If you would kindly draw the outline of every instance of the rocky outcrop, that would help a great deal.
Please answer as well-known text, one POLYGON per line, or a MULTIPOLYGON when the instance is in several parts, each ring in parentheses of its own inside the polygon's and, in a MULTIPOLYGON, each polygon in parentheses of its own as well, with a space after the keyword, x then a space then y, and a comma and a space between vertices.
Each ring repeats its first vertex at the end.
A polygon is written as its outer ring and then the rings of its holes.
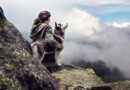
POLYGON ((84 88, 82 89, 81 90, 89 90, 87 89, 91 90, 92 87, 101 86, 105 85, 105 84, 100 77, 97 76, 94 71, 90 68, 85 69, 78 67, 70 65, 63 65, 61 70, 56 72, 52 72, 52 76, 53 75, 59 80, 60 86, 60 90, 80 90, 80 89, 77 88, 84 88), (78 89, 75 89, 76 88, 78 89))
POLYGON ((118 81, 118 82, 108 84, 111 88, 112 86, 112 90, 130 90, 130 81, 118 81))
POLYGON ((0 90, 58 90, 58 87, 57 82, 48 71, 41 63, 41 62, 34 58, 32 56, 31 50, 29 42, 25 40, 19 31, 9 22, 7 20, 4 15, 2 8, 0 6, 0 90))

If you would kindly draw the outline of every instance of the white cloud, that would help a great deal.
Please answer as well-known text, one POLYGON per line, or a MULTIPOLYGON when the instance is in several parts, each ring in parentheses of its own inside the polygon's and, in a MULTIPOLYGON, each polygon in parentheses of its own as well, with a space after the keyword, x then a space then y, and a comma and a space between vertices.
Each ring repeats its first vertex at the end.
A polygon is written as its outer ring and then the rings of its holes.
POLYGON ((101 25, 99 23, 99 18, 96 17, 91 15, 90 13, 82 11, 82 10, 76 8, 72 8, 74 9, 64 12, 58 14, 60 15, 56 15, 55 20, 56 21, 57 21, 61 22, 66 23, 68 22, 70 27, 69 28, 68 32, 66 33, 68 33, 68 37, 72 36, 72 35, 76 36, 81 35, 87 36, 92 35, 92 34, 101 30, 100 27, 101 29, 101 25), (62 16, 62 18, 58 17, 61 16, 62 16))
POLYGON ((113 27, 122 28, 128 28, 130 25, 130 23, 113 23, 111 24, 113 27))
POLYGON ((64 19, 59 18, 56 20, 60 19, 59 21, 66 23, 68 19, 69 25, 69 29, 68 27, 67 32, 65 44, 65 48, 62 55, 64 60, 67 62, 79 60, 91 61, 93 62, 97 60, 102 60, 108 64, 106 65, 114 66, 118 67, 122 72, 126 74, 127 77, 129 77, 130 73, 129 67, 130 61, 129 62, 130 55, 129 57, 130 49, 130 45, 129 38, 130 40, 130 35, 129 24, 128 27, 126 23, 120 25, 121 28, 110 25, 108 25, 101 23, 99 19, 96 17, 85 11, 83 11, 79 9, 73 9, 71 10, 70 10, 58 15, 59 16, 65 17, 64 19))

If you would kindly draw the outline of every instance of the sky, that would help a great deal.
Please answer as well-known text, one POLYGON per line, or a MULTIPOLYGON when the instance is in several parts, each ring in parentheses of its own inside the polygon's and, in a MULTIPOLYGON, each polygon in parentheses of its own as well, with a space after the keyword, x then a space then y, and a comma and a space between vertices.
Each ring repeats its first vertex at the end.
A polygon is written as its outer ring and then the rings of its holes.
POLYGON ((130 55, 130 41, 129 43, 130 37, 130 1, 128 0, 0 0, 0 5, 4 10, 6 16, 8 20, 14 24, 24 36, 26 39, 30 40, 29 37, 29 33, 34 19, 37 18, 38 13, 43 10, 47 10, 51 12, 52 16, 50 25, 54 28, 54 22, 63 23, 63 24, 68 23, 69 25, 68 29, 66 31, 64 45, 64 50, 62 51, 61 58, 66 62, 70 63, 70 62, 75 60, 76 61, 81 60, 94 62, 100 60, 104 61, 108 66, 113 67, 118 67, 122 72, 125 76, 130 78, 130 70, 127 68, 130 68, 130 59, 129 61, 130 55))
POLYGON ((58 12, 66 10, 69 10, 73 8, 78 8, 82 10, 86 11, 100 18, 102 22, 107 23, 119 23, 130 22, 130 16, 129 18, 130 12, 130 1, 128 0, 70 0, 54 0, 56 1, 48 0, 0 0, 0 5, 4 8, 6 15, 10 21, 11 21, 18 24, 16 25, 21 28, 19 25, 24 23, 23 18, 27 19, 28 17, 28 24, 32 24, 30 22, 35 18, 39 11, 44 10, 48 10, 55 13, 55 11, 58 12), (15 17, 19 17, 19 21, 17 18, 15 17))

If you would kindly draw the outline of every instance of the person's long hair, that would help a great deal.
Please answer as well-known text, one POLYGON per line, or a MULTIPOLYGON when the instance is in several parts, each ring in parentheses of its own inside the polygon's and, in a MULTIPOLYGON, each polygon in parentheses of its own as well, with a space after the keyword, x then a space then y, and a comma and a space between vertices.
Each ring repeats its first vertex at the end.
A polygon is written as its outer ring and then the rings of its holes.
POLYGON ((51 15, 49 11, 41 11, 38 16, 34 21, 33 25, 36 25, 40 23, 43 23, 50 18, 51 15))

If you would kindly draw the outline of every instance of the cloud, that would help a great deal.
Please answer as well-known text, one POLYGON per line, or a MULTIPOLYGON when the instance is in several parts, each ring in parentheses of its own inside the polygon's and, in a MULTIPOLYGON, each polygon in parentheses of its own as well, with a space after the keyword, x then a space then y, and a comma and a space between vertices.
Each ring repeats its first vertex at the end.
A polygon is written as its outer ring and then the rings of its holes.
POLYGON ((97 32, 101 30, 100 27, 101 29, 101 25, 99 23, 99 18, 96 17, 91 15, 90 13, 86 12, 83 11, 77 8, 73 8, 72 10, 64 12, 62 12, 55 16, 55 21, 57 21, 65 23, 67 22, 70 23, 70 27, 67 33, 68 36, 66 37, 70 37, 70 35, 72 39, 73 37, 74 36, 80 36, 78 35, 88 36, 94 33, 95 32, 97 32), (61 16, 62 16, 62 18, 58 17, 61 16))
POLYGON ((113 23, 109 25, 113 25, 111 26, 118 28, 126 28, 130 27, 130 23, 113 23))
POLYGON ((130 55, 129 57, 130 49, 129 51, 130 45, 130 41, 129 43, 130 36, 130 32, 129 27, 130 26, 125 23, 117 27, 118 26, 109 25, 101 23, 99 18, 96 17, 85 11, 78 9, 73 9, 71 10, 58 15, 59 16, 61 16, 66 18, 64 19, 59 18, 61 22, 65 23, 67 22, 69 23, 69 27, 66 34, 65 47, 65 48, 63 51, 62 56, 64 60, 65 61, 71 63, 69 62, 74 61, 83 60, 87 62, 89 61, 94 62, 98 60, 101 60, 105 62, 108 66, 113 67, 118 67, 124 74, 125 72, 126 77, 129 77, 130 75, 129 65, 130 61, 129 62, 130 55), (123 27, 121 26, 124 25, 123 27))

